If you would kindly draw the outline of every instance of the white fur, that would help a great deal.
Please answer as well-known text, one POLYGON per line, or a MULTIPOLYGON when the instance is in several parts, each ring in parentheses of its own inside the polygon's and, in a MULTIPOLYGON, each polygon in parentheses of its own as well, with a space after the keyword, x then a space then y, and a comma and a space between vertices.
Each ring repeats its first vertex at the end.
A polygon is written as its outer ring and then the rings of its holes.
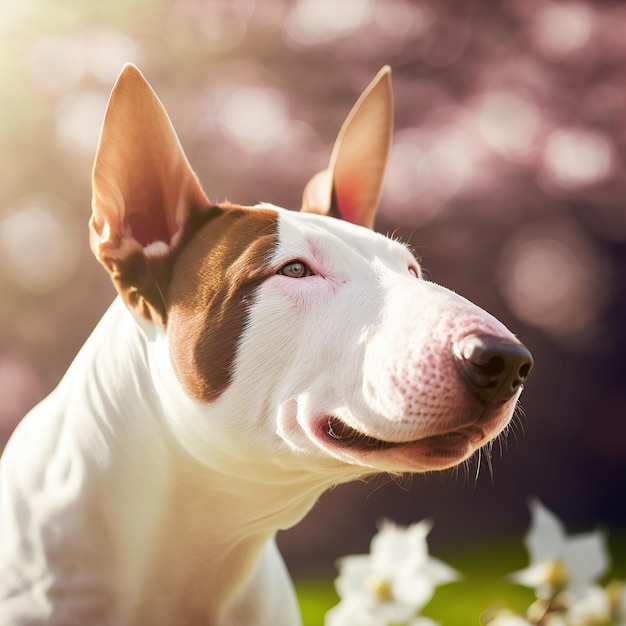
MULTIPOLYGON (((126 65, 112 91, 94 165, 90 245, 120 292, 55 391, 22 420, 0 461, 0 626, 295 626, 300 620, 290 580, 273 540, 277 530, 297 524, 328 486, 379 471, 425 471, 458 464, 499 433, 510 419, 519 391, 503 403, 484 404, 467 384, 471 367, 457 356, 472 353, 478 336, 491 335, 508 344, 516 340, 499 322, 454 293, 420 279, 419 265, 406 247, 371 231, 391 140, 393 115, 389 67, 382 69, 356 103, 338 134, 327 170, 315 175, 306 186, 299 214, 267 205, 263 218, 248 215, 247 225, 267 226, 268 248, 277 225, 277 242, 269 268, 250 268, 253 276, 270 274, 252 293, 244 290, 249 308, 227 384, 210 403, 189 396, 211 380, 209 359, 190 359, 199 336, 211 329, 184 325, 218 323, 204 312, 203 294, 193 292, 196 261, 206 271, 203 246, 242 246, 253 231, 246 231, 240 241, 213 242, 204 229, 197 239, 186 229, 191 213, 211 206, 187 160, 162 104, 136 68, 126 65), (163 293, 158 281, 175 261, 186 264, 163 293), (297 260, 311 269, 301 279, 279 270, 297 260), (168 256, 186 232, 195 253, 168 256), (181 292, 192 315, 179 311, 181 292), (358 226, 325 215, 340 215, 358 226), (163 299, 154 301, 154 287, 163 299)), ((246 278, 240 263, 235 280, 246 278)))
MULTIPOLYGON (((138 323, 117 298, 83 348, 57 389, 24 419, 13 436, 0 463, 0 625, 52 625, 155 626, 179 624, 290 626, 300 623, 291 584, 273 541, 276 531, 297 524, 328 486, 379 470, 416 471, 428 468, 423 460, 397 448, 373 453, 340 448, 316 435, 319 420, 332 413, 366 434, 390 441, 409 441, 440 432, 441 422, 466 409, 460 383, 451 368, 451 342, 471 332, 513 337, 496 320, 454 293, 418 279, 408 270, 417 262, 404 246, 366 229, 316 215, 291 213, 279 208, 279 242, 273 261, 278 264, 296 258, 308 263, 317 275, 299 280, 275 274, 260 287, 239 347, 233 382, 214 403, 205 404, 189 398, 171 369, 167 332, 145 321, 138 323), (408 372, 406 387, 395 383, 393 374, 408 372)), ((496 432, 510 419, 516 396, 500 409, 496 432)), ((484 443, 497 433, 486 431, 484 443)))

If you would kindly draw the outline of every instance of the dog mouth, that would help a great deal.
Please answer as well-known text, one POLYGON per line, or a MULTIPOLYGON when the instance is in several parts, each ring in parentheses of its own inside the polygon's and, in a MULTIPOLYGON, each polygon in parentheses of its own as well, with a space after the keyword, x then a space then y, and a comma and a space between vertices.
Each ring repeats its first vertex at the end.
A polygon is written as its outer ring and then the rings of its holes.
POLYGON ((345 446, 353 449, 366 451, 371 450, 383 450, 396 447, 401 444, 386 441, 375 438, 362 433, 351 427, 337 417, 329 417, 325 433, 328 437, 345 446))
POLYGON ((342 447, 355 451, 372 452, 419 446, 422 451, 434 456, 455 456, 461 450, 465 450, 470 443, 479 444, 484 438, 484 432, 479 427, 467 427, 459 430, 402 442, 393 442, 380 439, 367 435, 353 428, 335 416, 329 416, 326 424, 325 432, 326 437, 342 447))

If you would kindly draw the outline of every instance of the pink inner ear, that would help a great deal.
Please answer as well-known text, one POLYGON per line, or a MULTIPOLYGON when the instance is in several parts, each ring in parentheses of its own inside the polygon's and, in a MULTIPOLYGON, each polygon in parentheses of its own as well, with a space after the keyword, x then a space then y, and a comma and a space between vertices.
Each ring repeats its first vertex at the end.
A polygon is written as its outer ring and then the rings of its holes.
POLYGON ((164 242, 170 245, 172 236, 169 231, 165 215, 162 210, 157 210, 149 215, 140 213, 134 213, 129 216, 128 220, 128 224, 133 237, 136 240, 144 247, 156 241, 164 242))
POLYGON ((337 205, 339 208, 339 213, 343 219, 354 224, 359 224, 358 214, 356 207, 356 202, 354 201, 354 197, 351 192, 343 188, 336 191, 337 205))
POLYGON ((341 218, 355 224, 360 224, 361 222, 358 206, 357 193, 357 186, 352 179, 349 183, 345 181, 343 183, 339 188, 335 188, 335 196, 341 218))

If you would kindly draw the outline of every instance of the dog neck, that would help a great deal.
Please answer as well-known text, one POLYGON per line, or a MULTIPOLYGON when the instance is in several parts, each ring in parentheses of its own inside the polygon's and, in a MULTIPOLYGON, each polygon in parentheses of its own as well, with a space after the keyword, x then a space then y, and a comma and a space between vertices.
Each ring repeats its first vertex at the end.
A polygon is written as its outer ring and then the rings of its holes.
POLYGON ((59 444, 47 472, 66 465, 62 480, 46 481, 56 494, 49 499, 58 506, 60 491, 68 492, 65 507, 56 512, 65 538, 59 537, 58 548, 81 541, 85 544, 79 558, 92 560, 103 577, 116 582, 125 597, 134 598, 134 606, 118 607, 122 614, 138 614, 138 623, 171 623, 156 616, 164 605, 177 612, 171 619, 174 623, 209 624, 217 620, 251 575, 265 547, 279 529, 291 527, 302 518, 332 481, 313 473, 263 471, 261 460, 235 464, 244 469, 235 474, 226 464, 223 471, 202 464, 178 444, 168 431, 169 425, 150 374, 149 341, 119 299, 111 307, 55 393, 64 395, 58 431, 59 444), (87 409, 91 419, 78 419, 87 409), (113 445, 116 440, 125 442, 123 447, 113 445), (80 459, 80 467, 75 466, 71 459, 80 459))
POLYGON ((154 599, 169 597, 168 605, 173 612, 171 623, 201 624, 217 622, 236 600, 237 594, 245 588, 252 575, 262 564, 262 553, 278 529, 292 526, 306 514, 323 490, 317 485, 307 485, 303 491, 301 485, 264 485, 253 479, 234 480, 206 469, 186 453, 174 452, 171 458, 173 474, 163 508, 148 577, 143 591, 144 603, 138 608, 139 616, 138 623, 154 623, 154 599))

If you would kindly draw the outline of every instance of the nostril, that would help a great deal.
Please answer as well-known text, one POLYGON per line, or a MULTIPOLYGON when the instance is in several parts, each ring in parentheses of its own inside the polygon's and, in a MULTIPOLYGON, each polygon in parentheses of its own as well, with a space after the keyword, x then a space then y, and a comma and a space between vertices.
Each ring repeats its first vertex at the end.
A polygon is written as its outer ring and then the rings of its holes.
POLYGON ((523 344, 488 335, 472 335, 465 338, 455 345, 455 357, 461 368, 461 374, 472 393, 486 404, 493 402, 504 402, 512 397, 519 389, 526 379, 532 368, 533 362, 532 356, 523 344))
POLYGON ((532 368, 532 364, 533 363, 529 362, 528 363, 524 363, 520 368, 518 373, 520 377, 524 380, 526 379, 532 368))
POLYGON ((490 358, 484 365, 477 365, 486 375, 491 376, 496 376, 502 373, 505 369, 506 365, 504 359, 498 356, 490 358))

